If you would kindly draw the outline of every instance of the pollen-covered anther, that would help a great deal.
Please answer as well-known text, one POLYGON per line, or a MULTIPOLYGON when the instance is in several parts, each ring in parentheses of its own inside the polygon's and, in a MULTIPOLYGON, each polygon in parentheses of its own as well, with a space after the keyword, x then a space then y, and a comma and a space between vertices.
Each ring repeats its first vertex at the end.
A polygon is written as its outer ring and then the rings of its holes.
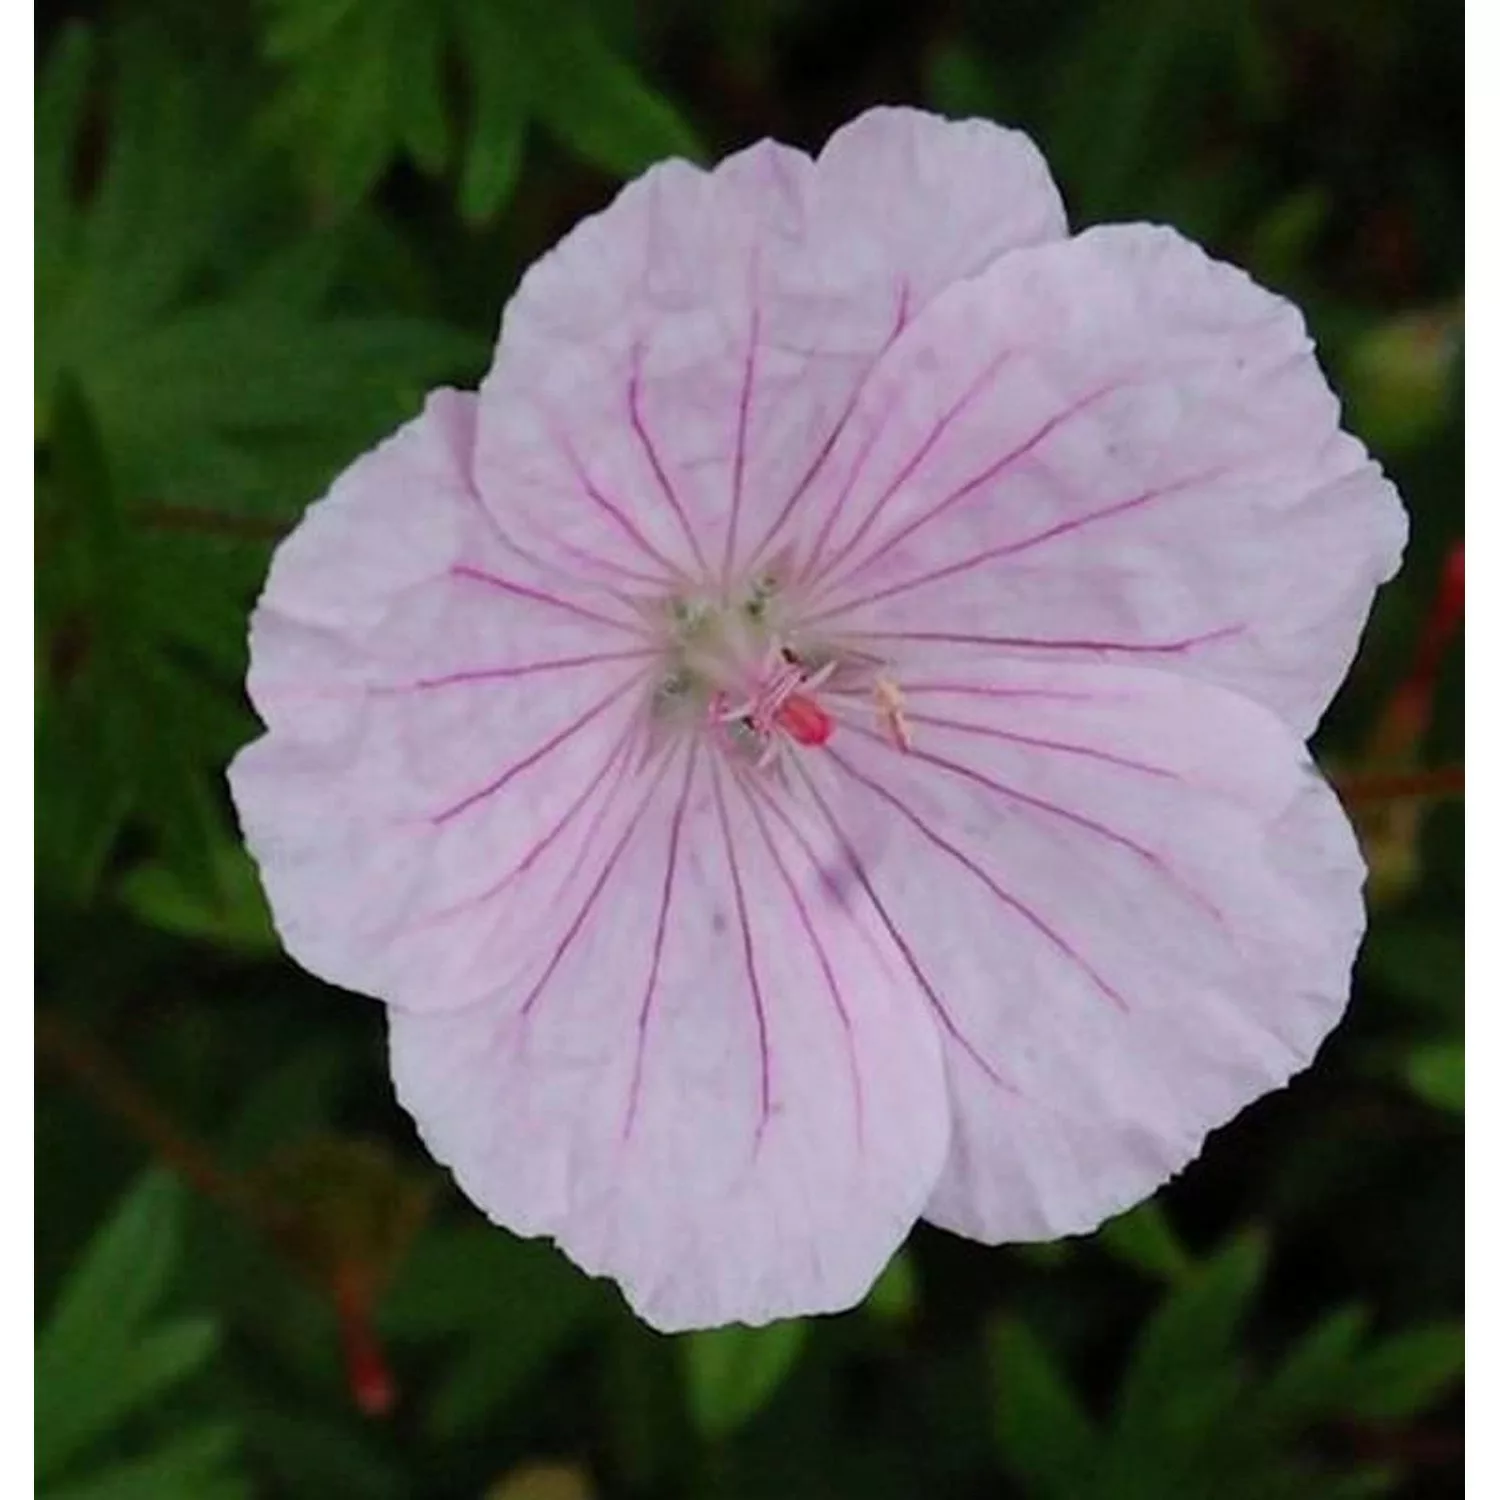
POLYGON ((893 679, 885 676, 877 676, 872 691, 878 717, 894 743, 904 752, 911 752, 913 740, 911 726, 905 712, 905 699, 899 687, 893 679))

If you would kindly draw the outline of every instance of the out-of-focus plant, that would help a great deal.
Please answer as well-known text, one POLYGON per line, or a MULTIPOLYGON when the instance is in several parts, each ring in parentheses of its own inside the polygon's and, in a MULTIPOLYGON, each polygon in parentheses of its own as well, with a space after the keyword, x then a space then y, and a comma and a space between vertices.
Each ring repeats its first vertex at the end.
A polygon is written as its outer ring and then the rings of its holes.
POLYGON ((269 0, 263 50, 283 76, 267 120, 268 131, 299 153, 320 202, 336 214, 359 204, 397 159, 405 157, 431 177, 456 169, 458 205, 466 219, 487 221, 505 205, 521 169, 528 125, 533 119, 581 159, 611 174, 632 175, 664 156, 701 154, 694 136, 675 108, 615 48, 581 0, 269 0), (448 86, 451 70, 465 75, 466 88, 457 100, 448 86))
POLYGON ((1419 1415, 1448 1395, 1462 1365, 1462 1335, 1456 1324, 1435 1323, 1372 1339, 1366 1314, 1355 1306, 1331 1311, 1295 1340, 1278 1362, 1256 1368, 1241 1347, 1242 1326, 1264 1272, 1265 1245, 1249 1235, 1230 1244, 1166 1295, 1141 1331, 1104 1419, 1093 1416, 1049 1348, 1019 1317, 1006 1318, 994 1328, 991 1347, 997 1387, 996 1431, 1006 1464, 1038 1497, 1079 1500, 1211 1495, 1229 1500, 1287 1500, 1300 1495, 1350 1497, 1386 1493, 1400 1476, 1398 1463, 1372 1464, 1336 1471, 1319 1461, 1309 1440, 1316 1431, 1402 1421, 1419 1415))
POLYGON ((146 531, 192 531, 193 518, 160 507, 191 506, 204 530, 223 512, 251 507, 290 518, 346 457, 350 444, 365 441, 414 408, 425 388, 461 373, 481 356, 484 344, 426 317, 331 308, 347 242, 292 234, 245 260, 244 245, 263 241, 263 220, 276 201, 254 152, 232 134, 226 143, 212 79, 177 55, 168 40, 146 25, 123 27, 104 42, 78 23, 58 38, 39 83, 37 180, 38 318, 36 383, 39 437, 51 437, 53 403, 63 376, 71 376, 94 415, 133 520, 146 531), (91 128, 102 123, 107 144, 102 164, 87 162, 91 128))
POLYGON ((246 610, 264 572, 266 545, 354 443, 390 424, 433 380, 460 370, 483 345, 426 317, 330 310, 337 261, 315 243, 291 241, 245 263, 228 253, 265 204, 250 153, 216 144, 213 89, 148 25, 121 27, 107 42, 77 23, 56 39, 38 86, 36 423, 44 461, 38 489, 38 794, 50 812, 39 824, 41 867, 63 893, 87 897, 132 824, 152 838, 126 898, 151 921, 253 945, 266 934, 245 858, 226 826, 217 784, 225 758, 254 731, 239 702, 246 610), (98 162, 93 131, 103 124, 107 146, 98 162))
POLYGON ((238 1470, 234 1424, 205 1400, 188 1401, 186 1393, 201 1395, 201 1374, 214 1358, 219 1331, 212 1317, 169 1314, 163 1309, 182 1254, 181 1188, 161 1173, 144 1176, 97 1231, 66 1279, 37 1337, 35 1400, 37 1486, 43 1500, 234 1500, 252 1493, 238 1470))

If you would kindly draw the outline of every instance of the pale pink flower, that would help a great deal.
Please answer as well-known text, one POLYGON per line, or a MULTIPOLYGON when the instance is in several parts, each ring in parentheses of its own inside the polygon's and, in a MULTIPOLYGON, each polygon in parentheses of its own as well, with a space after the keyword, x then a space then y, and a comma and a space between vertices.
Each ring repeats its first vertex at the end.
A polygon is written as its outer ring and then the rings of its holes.
POLYGON ((269 731, 234 763, 232 788, 287 948, 316 975, 389 1002, 395 1086, 430 1148, 490 1217, 520 1234, 552 1236, 584 1269, 616 1278, 643 1318, 672 1329, 843 1308, 859 1300, 918 1216, 988 1243, 1080 1233, 1143 1197, 1197 1154, 1207 1132, 1306 1065, 1343 1008, 1362 926, 1362 864, 1345 818, 1302 745, 1350 663, 1375 587, 1395 569, 1406 529, 1397 495, 1340 421, 1296 310, 1164 227, 1114 225, 1069 238, 1057 192, 1029 141, 997 126, 881 108, 837 133, 817 159, 766 142, 706 173, 676 161, 654 168, 535 265, 506 311, 494 365, 477 395, 438 391, 418 418, 349 469, 281 547, 253 624, 250 690, 269 731))

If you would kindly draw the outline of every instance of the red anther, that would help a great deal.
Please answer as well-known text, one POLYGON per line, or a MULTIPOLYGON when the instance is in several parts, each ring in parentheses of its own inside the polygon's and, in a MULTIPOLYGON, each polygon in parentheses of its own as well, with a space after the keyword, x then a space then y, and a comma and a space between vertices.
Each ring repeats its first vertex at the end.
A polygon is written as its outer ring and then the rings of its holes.
POLYGON ((774 722, 798 743, 807 746, 818 746, 827 742, 834 730, 834 720, 811 697, 793 693, 784 701, 774 714, 774 722))

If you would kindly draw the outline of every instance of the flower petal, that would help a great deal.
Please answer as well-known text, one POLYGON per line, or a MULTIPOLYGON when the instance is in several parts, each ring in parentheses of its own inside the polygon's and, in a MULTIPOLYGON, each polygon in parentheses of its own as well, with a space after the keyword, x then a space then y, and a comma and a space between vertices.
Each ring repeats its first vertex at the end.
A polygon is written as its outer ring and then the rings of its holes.
POLYGON ((1148 1193, 1197 1154, 1205 1133, 1304 1066, 1342 1011, 1362 926, 1362 863, 1346 819, 1294 736, 1271 712, 1238 695, 1173 674, 1133 668, 1012 661, 981 675, 937 671, 905 683, 912 752, 850 725, 806 766, 810 794, 847 839, 858 883, 879 909, 943 1030, 954 1116, 953 1150, 926 1217, 985 1241, 1044 1238, 1085 1230, 1148 1193), (866 858, 861 828, 877 806, 888 821, 883 846, 866 858))
POLYGON ((839 861, 828 834, 799 828, 764 792, 745 789, 710 754, 679 744, 652 774, 640 812, 610 837, 606 868, 557 895, 565 917, 535 974, 496 988, 482 1003, 443 1016, 392 1012, 392 1060, 398 1091, 431 1150, 494 1220, 524 1234, 550 1234, 587 1271, 616 1277, 643 1318, 666 1330, 846 1308, 862 1296, 921 1210, 947 1150, 947 1105, 937 1035, 864 903, 839 894, 827 871, 839 861))
POLYGON ((487 497, 540 553, 618 546, 648 575, 728 573, 770 554, 822 463, 874 361, 933 295, 1010 248, 1063 234, 1061 206, 1039 156, 1023 136, 983 122, 956 124, 908 110, 880 110, 836 135, 816 163, 786 147, 762 142, 705 173, 676 161, 654 168, 533 267, 507 309, 495 364, 481 391, 480 483, 487 497))
POLYGON ((259 863, 278 928, 291 954, 320 977, 406 1005, 459 1005, 493 983, 517 932, 506 903, 520 867, 544 882, 576 854, 596 809, 614 794, 648 689, 640 679, 653 654, 624 609, 576 584, 565 589, 512 550, 479 504, 468 479, 474 397, 440 392, 421 416, 349 469, 279 550, 252 625, 251 694, 270 732, 237 756, 229 776, 246 839, 259 863))
POLYGON ((879 256, 907 282, 913 314, 952 282, 974 276, 1007 251, 1064 239, 1068 231, 1063 204, 1041 154, 1025 134, 982 119, 952 121, 909 107, 878 107, 865 112, 830 138, 817 160, 819 228, 838 249, 847 268, 879 256))
POLYGON ((1018 251, 936 299, 880 363, 805 509, 819 540, 810 621, 827 632, 876 635, 889 655, 903 637, 960 651, 1013 650, 1155 661, 1250 694, 1308 734, 1348 668, 1375 589, 1396 569, 1407 523, 1394 491, 1357 442, 1338 431, 1338 412, 1295 309, 1165 228, 1126 226, 1093 230, 1065 244, 1018 251))

